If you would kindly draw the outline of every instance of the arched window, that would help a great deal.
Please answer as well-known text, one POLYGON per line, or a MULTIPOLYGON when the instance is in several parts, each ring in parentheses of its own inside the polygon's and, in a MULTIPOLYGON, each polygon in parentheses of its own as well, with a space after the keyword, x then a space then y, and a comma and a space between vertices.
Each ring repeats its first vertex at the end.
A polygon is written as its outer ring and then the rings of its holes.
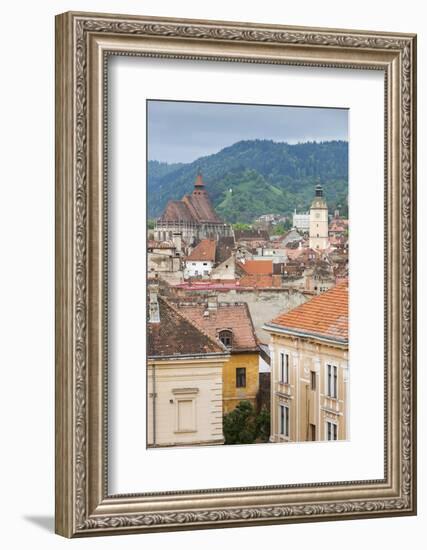
POLYGON ((227 329, 228 330, 221 330, 219 333, 219 338, 222 343, 228 348, 232 348, 232 331, 227 329))

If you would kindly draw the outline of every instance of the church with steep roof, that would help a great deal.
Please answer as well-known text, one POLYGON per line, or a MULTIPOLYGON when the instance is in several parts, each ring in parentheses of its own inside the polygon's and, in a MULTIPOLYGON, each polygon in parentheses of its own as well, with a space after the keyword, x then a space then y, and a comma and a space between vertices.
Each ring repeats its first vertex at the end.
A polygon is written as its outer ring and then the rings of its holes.
POLYGON ((192 193, 184 196, 181 200, 172 200, 168 202, 164 211, 160 218, 157 219, 154 231, 155 239, 159 241, 173 240, 174 234, 181 234, 184 241, 189 244, 193 244, 197 241, 204 239, 215 239, 232 236, 232 230, 231 225, 226 223, 219 218, 212 204, 201 174, 199 173, 196 178, 192 193))

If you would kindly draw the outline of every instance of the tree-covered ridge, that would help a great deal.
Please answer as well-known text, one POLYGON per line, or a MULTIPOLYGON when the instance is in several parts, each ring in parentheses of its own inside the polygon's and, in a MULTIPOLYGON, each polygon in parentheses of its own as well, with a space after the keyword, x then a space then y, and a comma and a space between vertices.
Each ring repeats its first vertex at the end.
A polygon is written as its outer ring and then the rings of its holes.
POLYGON ((251 223, 259 215, 270 213, 289 215, 296 209, 301 212, 308 209, 313 198, 314 186, 319 178, 323 185, 329 208, 331 212, 338 206, 344 215, 347 210, 348 178, 348 143, 344 141, 310 142, 295 144, 280 143, 269 140, 248 140, 238 142, 214 154, 199 159, 191 163, 171 165, 154 161, 148 162, 148 199, 149 217, 158 217, 170 199, 181 199, 183 195, 192 191, 196 172, 201 170, 211 198, 219 215, 229 222, 251 223))

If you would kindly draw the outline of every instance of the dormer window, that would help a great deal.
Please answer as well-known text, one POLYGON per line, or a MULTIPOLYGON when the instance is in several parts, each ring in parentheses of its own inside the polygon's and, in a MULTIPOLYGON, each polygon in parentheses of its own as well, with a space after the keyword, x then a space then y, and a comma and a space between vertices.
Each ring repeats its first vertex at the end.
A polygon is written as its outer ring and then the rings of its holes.
POLYGON ((232 348, 232 331, 230 330, 221 330, 219 333, 219 338, 222 343, 228 348, 232 348))

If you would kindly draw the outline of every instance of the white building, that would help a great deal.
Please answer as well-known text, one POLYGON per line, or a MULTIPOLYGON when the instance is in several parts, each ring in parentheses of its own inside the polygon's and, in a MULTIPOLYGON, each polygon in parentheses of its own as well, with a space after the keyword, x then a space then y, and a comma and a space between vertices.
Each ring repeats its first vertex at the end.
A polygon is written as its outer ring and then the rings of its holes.
POLYGON ((216 240, 204 239, 198 244, 186 258, 185 265, 184 278, 187 279, 191 277, 209 278, 212 270, 215 264, 216 248, 216 240))
POLYGON ((153 447, 223 444, 222 420, 223 412, 222 400, 223 386, 223 369, 230 356, 225 347, 202 331, 173 305, 158 295, 154 284, 150 291, 148 338, 147 387, 147 445, 153 447))
POLYGON ((298 230, 302 232, 309 232, 310 224, 310 214, 309 212, 297 214, 296 209, 295 210, 293 216, 293 226, 298 230))
POLYGON ((325 250, 329 245, 329 241, 328 236, 329 232, 328 209, 326 201, 323 195, 323 188, 319 183, 316 187, 316 194, 311 206, 310 211, 309 247, 315 250, 325 250))

